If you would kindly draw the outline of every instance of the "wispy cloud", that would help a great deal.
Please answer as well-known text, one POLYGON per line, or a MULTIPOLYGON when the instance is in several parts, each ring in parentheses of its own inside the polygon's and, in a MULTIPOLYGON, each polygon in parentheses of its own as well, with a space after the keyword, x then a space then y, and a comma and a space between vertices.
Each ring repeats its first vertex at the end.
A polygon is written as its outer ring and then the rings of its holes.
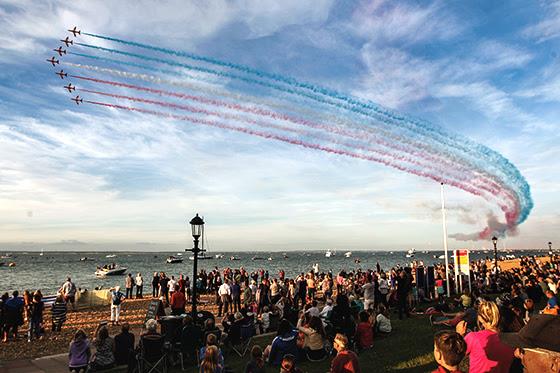
POLYGON ((542 20, 535 24, 529 26, 524 29, 522 33, 527 37, 535 39, 539 42, 543 42, 555 38, 560 37, 560 1, 556 0, 553 0, 548 2, 544 2, 545 15, 542 20))

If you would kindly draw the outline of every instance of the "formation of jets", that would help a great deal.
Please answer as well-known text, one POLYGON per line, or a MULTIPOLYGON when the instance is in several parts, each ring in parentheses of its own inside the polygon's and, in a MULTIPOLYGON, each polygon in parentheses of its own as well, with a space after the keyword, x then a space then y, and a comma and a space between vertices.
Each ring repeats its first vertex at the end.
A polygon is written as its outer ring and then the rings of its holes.
POLYGON ((76 26, 72 29, 66 30, 68 31, 74 34, 73 35, 75 38, 77 35, 81 35, 81 31, 76 29, 78 28, 76 26))
MULTIPOLYGON (((56 49, 52 49, 60 56, 64 55, 62 54, 67 54, 67 52, 61 45, 56 49)), ((68 49, 69 45, 73 45, 73 41, 68 36, 64 39, 59 40, 64 43, 68 49)), ((68 90, 69 94, 76 90, 76 86, 69 83, 63 87, 68 90)), ((66 30, 72 33, 74 37, 81 34, 81 30, 78 30, 76 26, 72 29, 66 30)), ((71 99, 78 105, 83 104, 83 99, 78 95, 71 99)), ((46 60, 54 66, 55 66, 61 62, 54 57, 46 60)), ((55 73, 60 76, 61 80, 68 76, 68 74, 61 69, 59 72, 55 73)))
POLYGON ((52 50, 56 52, 60 55, 58 56, 63 56, 61 55, 66 54, 66 50, 63 50, 61 46, 59 48, 55 49, 52 50))

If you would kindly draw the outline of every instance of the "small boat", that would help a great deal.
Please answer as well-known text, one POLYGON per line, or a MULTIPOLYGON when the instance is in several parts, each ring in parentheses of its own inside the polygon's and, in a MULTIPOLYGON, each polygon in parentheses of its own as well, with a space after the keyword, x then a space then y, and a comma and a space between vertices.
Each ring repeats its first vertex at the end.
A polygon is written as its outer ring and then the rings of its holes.
POLYGON ((231 256, 230 259, 230 261, 237 261, 241 259, 235 256, 231 256))
POLYGON ((414 257, 414 254, 409 254, 408 252, 405 256, 407 257, 405 258, 410 258, 414 257))
POLYGON ((117 256, 114 254, 110 254, 105 256, 107 257, 105 258, 114 258, 117 256))
POLYGON ((38 255, 43 256, 44 254, 44 249, 41 249, 41 253, 38 255))
POLYGON ((445 255, 443 254, 439 256, 438 255, 438 259, 445 259, 445 255))
POLYGON ((170 264, 181 263, 183 262, 183 260, 182 258, 178 258, 173 256, 171 256, 166 259, 166 262, 170 264))
POLYGON ((352 256, 352 252, 350 251, 347 252, 343 255, 347 258, 350 258, 352 256))
POLYGON ((83 257, 79 259, 81 260, 79 261, 91 261, 95 260, 93 258, 83 257))
POLYGON ((325 257, 330 258, 332 256, 334 256, 334 252, 330 251, 332 250, 327 250, 325 254, 325 257))
POLYGON ((180 253, 175 254, 178 256, 182 256, 184 254, 180 253))
POLYGON ((10 262, 8 266, 11 267, 15 267, 16 265, 16 263, 14 262, 10 262))
POLYGON ((354 260, 355 265, 356 264, 360 264, 361 262, 361 260, 357 258, 354 260))
POLYGON ((251 258, 253 259, 251 260, 264 260, 264 257, 257 256, 255 256, 251 258))
POLYGON ((223 259, 224 257, 224 255, 222 254, 216 254, 215 257, 215 259, 223 259))
POLYGON ((267 260, 269 261, 273 261, 273 258, 272 257, 268 257, 267 260))
POLYGON ((95 273, 97 277, 114 276, 121 275, 125 273, 127 269, 127 267, 122 267, 116 266, 113 268, 98 268, 96 272, 95 273))
MULTIPOLYGON (((215 257, 207 255, 206 252, 202 252, 198 254, 198 260, 205 260, 212 259, 215 257)), ((189 257, 189 260, 194 260, 194 255, 189 257)))
POLYGON ((289 258, 287 254, 285 253, 283 253, 283 259, 288 259, 289 258))

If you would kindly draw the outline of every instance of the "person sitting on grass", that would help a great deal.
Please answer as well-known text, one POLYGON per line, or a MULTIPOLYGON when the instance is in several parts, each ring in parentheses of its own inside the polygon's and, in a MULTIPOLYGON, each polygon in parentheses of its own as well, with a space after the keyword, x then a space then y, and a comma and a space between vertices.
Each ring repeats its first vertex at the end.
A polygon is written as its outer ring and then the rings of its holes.
POLYGON ((52 330, 54 332, 60 332, 63 324, 66 320, 67 312, 67 305, 62 295, 61 294, 56 297, 56 299, 51 308, 52 330))
POLYGON ((311 316, 308 324, 304 325, 304 315, 298 321, 297 329, 305 335, 304 346, 307 358, 311 361, 322 361, 327 355, 325 348, 326 336, 321 319, 317 316, 311 316))
POLYGON ((220 373, 224 372, 223 359, 219 350, 217 346, 213 345, 209 345, 209 346, 205 348, 204 358, 201 362, 199 373, 220 373), (220 363, 220 358, 222 358, 222 363, 220 363))
POLYGON ((367 311, 362 311, 359 315, 360 322, 357 327, 356 331, 355 340, 358 351, 364 350, 373 347, 373 331, 371 323, 369 321, 369 315, 367 311))
POLYGON ((246 365, 245 369, 245 373, 266 373, 265 367, 265 363, 263 357, 263 353, 262 348, 258 345, 254 345, 251 350, 251 361, 246 365))
POLYGON ((391 333, 392 329, 391 321, 389 317, 389 313, 386 307, 382 304, 380 304, 379 307, 375 322, 376 334, 382 335, 391 333))
POLYGON ((438 368, 431 373, 461 373, 458 367, 465 355, 467 348, 466 343, 461 335, 453 331, 440 331, 434 335, 434 357, 438 365, 438 368))
POLYGON ((218 354, 218 358, 217 362, 219 366, 224 367, 224 358, 221 349, 219 349, 218 344, 218 340, 215 334, 208 334, 206 340, 206 345, 202 347, 201 348, 199 354, 199 360, 200 362, 204 361, 206 354, 208 350, 208 347, 212 346, 216 348, 218 354))
POLYGON ((359 373, 361 372, 357 355, 353 352, 348 349, 348 338, 344 334, 338 333, 335 337, 333 343, 333 347, 337 352, 337 354, 331 363, 330 373, 359 373))
POLYGON ((557 298, 552 290, 546 290, 545 294, 548 300, 547 299, 547 304, 543 311, 546 314, 559 315, 560 307, 558 304, 557 298))
POLYGON ((115 362, 114 351, 114 340, 109 336, 109 332, 105 323, 100 323, 97 328, 95 334, 95 338, 93 342, 96 352, 90 362, 90 367, 89 371, 97 371, 109 369, 113 367, 115 362))
POLYGON ((90 346, 90 342, 85 333, 83 329, 79 329, 75 334, 74 337, 69 346, 69 371, 72 373, 86 373, 88 366, 88 362, 90 358, 91 354, 90 346))
POLYGON ((280 373, 304 373, 301 369, 296 366, 296 359, 294 355, 288 354, 282 358, 282 360, 280 366, 281 366, 280 373))
POLYGON ((474 373, 492 372, 501 373, 508 373, 514 357, 514 349, 500 341, 498 333, 499 329, 500 315, 498 307, 495 302, 482 300, 478 308, 478 314, 477 321, 481 328, 480 331, 467 333, 467 322, 461 321, 456 325, 456 330, 460 335, 465 336, 465 341, 467 345, 467 349, 466 354, 469 355, 469 372, 474 373))
POLYGON ((277 335, 273 340, 271 345, 267 346, 264 354, 267 358, 268 363, 272 365, 279 366, 281 363, 284 356, 290 354, 294 356, 298 355, 297 336, 297 332, 292 326, 288 320, 282 319, 278 329, 277 335))
POLYGON ((270 317, 272 313, 272 312, 269 311, 269 307, 268 306, 264 306, 261 314, 258 319, 259 328, 260 334, 267 332, 270 326, 270 317))
POLYGON ((121 333, 114 337, 115 345, 115 361, 116 365, 122 365, 129 364, 133 358, 133 354, 135 341, 135 335, 129 332, 130 328, 129 324, 125 322, 121 328, 121 333))

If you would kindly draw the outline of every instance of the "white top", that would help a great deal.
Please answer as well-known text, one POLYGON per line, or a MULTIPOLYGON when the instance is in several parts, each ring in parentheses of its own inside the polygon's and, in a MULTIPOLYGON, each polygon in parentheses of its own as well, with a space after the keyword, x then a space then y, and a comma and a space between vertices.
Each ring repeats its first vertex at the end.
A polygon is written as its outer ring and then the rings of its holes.
POLYGON ((168 283, 168 288, 170 292, 174 292, 175 290, 175 285, 177 285, 177 281, 173 279, 170 279, 168 283))
POLYGON ((379 331, 387 333, 390 333, 392 329, 390 319, 389 319, 382 314, 378 314, 376 318, 376 321, 378 325, 379 331))
POLYGON ((219 288, 218 293, 218 295, 222 296, 223 295, 229 295, 231 294, 231 290, 229 285, 227 283, 223 283, 219 288))
POLYGON ((375 289, 374 285, 371 283, 367 283, 362 286, 362 287, 364 290, 364 300, 367 301, 374 301, 375 295, 374 289, 375 289))
POLYGON ((137 286, 142 286, 143 282, 143 280, 141 276, 136 276, 136 277, 135 281, 137 286))

